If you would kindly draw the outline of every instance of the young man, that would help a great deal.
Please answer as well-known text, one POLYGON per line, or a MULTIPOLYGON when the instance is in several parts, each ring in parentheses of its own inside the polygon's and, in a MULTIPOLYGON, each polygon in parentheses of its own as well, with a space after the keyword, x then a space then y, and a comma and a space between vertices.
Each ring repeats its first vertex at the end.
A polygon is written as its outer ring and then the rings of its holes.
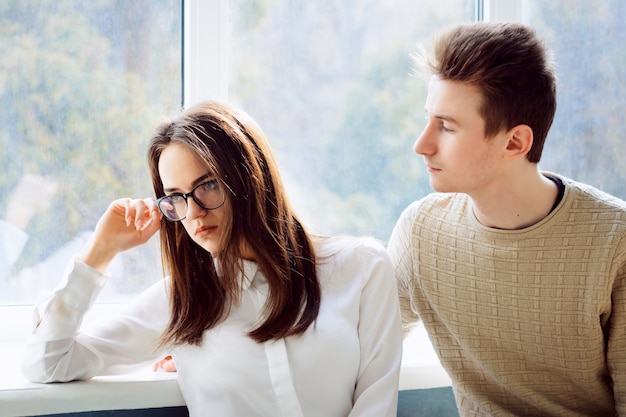
POLYGON ((426 104, 427 125, 413 148, 424 159, 434 193, 410 205, 402 214, 390 238, 389 249, 396 268, 405 329, 421 318, 441 361, 450 376, 461 416, 626 416, 626 202, 562 176, 540 171, 538 163, 556 108, 556 84, 553 66, 545 49, 531 28, 516 23, 478 23, 454 27, 437 39, 432 58, 425 62, 431 76, 426 104))

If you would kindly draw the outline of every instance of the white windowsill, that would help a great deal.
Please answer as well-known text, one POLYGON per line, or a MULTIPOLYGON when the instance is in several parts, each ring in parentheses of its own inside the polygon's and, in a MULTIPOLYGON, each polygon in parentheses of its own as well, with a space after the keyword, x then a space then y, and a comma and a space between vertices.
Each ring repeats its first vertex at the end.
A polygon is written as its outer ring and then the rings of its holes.
MULTIPOLYGON (((0 341, 0 354, 4 360, 0 374, 0 417, 13 417, 101 410, 153 408, 182 406, 185 404, 177 384, 175 373, 155 372, 147 367, 128 374, 121 375, 97 377, 87 381, 53 384, 37 384, 27 381, 21 374, 20 369, 23 341, 30 329, 29 314, 18 314, 22 308, 30 313, 33 306, 0 308, 0 318, 6 319, 10 315, 5 309, 9 309, 11 320, 3 320, 7 325, 8 334, 13 335, 13 339, 0 341)), ((449 378, 439 363, 422 326, 418 326, 414 332, 405 340, 403 363, 400 379, 400 390, 421 389, 450 386, 449 378)))
POLYGON ((27 416, 99 410, 109 410, 168 407, 185 405, 176 380, 176 374, 170 374, 162 372, 155 373, 148 369, 125 375, 97 377, 88 381, 54 384, 37 384, 26 381, 17 371, 3 373, 3 385, 0 389, 0 417, 6 417, 27 416), (6 381, 6 377, 11 378, 9 385, 6 381))

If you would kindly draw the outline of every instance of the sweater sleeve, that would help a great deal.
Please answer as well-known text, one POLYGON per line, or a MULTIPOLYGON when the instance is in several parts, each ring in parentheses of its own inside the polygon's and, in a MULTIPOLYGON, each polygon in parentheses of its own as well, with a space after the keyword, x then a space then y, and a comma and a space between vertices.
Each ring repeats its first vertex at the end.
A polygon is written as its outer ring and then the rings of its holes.
POLYGON ((626 416, 626 265, 622 265, 613 286, 612 297, 612 310, 608 334, 607 355, 607 361, 609 370, 613 383, 613 396, 615 400, 615 405, 619 416, 626 416))
POLYGON ((167 305, 164 281, 154 284, 134 301, 106 320, 84 329, 81 328, 84 316, 94 303, 100 291, 108 279, 108 275, 101 273, 78 261, 72 261, 68 267, 62 282, 56 291, 36 307, 34 317, 34 329, 25 348, 22 360, 22 370, 25 377, 34 382, 63 382, 80 379, 86 379, 111 372, 119 365, 134 365, 157 358, 158 354, 156 347, 167 320, 167 305))
POLYGON ((415 205, 411 205, 406 209, 402 213, 394 228, 388 245, 388 249, 395 272, 402 319, 403 330, 405 337, 420 318, 412 308, 411 297, 414 277, 413 264, 414 249, 412 245, 411 232, 415 219, 414 209, 415 205))

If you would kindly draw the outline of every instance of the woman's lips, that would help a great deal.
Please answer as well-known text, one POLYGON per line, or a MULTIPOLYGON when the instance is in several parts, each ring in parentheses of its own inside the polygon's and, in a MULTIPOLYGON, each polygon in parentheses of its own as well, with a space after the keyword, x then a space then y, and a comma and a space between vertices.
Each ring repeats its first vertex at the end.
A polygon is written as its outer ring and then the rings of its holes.
POLYGON ((195 229, 195 235, 199 237, 204 237, 209 235, 213 233, 217 230, 217 226, 201 226, 195 229))

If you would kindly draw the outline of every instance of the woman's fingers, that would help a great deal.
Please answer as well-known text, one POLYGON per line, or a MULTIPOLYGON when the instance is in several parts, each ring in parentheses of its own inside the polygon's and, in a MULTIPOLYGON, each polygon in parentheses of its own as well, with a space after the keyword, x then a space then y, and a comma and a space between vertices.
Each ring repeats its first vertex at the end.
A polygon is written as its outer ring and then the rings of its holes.
POLYGON ((171 355, 169 355, 157 362, 153 365, 153 371, 163 370, 166 372, 176 372, 177 370, 175 364, 171 355))
POLYGON ((126 224, 129 228, 133 224, 137 231, 144 231, 149 227, 151 223, 159 218, 158 208, 156 206, 153 199, 149 198, 144 199, 126 199, 122 201, 125 208, 125 218, 126 224))
POLYGON ((133 210, 131 206, 132 200, 128 198, 122 200, 125 210, 125 216, 126 226, 128 227, 131 225, 133 217, 134 217, 133 210))
POLYGON ((107 210, 99 220, 92 236, 81 255, 81 260, 96 269, 104 271, 110 262, 118 253, 146 243, 160 228, 160 216, 152 199, 133 199, 127 198, 113 201, 107 210))

